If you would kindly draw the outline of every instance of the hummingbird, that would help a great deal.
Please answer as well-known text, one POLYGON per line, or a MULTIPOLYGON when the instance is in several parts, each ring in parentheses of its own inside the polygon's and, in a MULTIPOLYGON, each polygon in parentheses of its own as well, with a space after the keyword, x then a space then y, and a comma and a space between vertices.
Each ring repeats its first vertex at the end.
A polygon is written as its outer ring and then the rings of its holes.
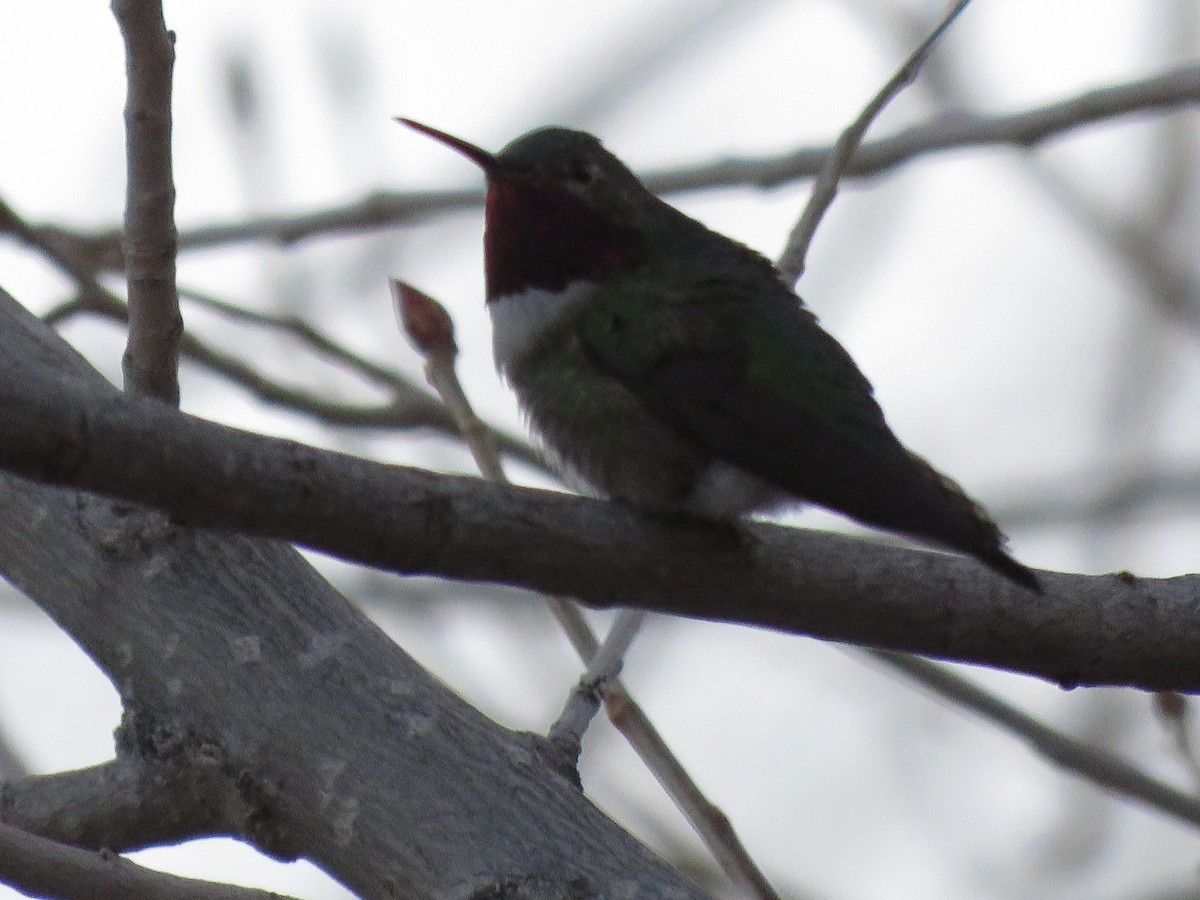
POLYGON ((412 119, 398 121, 457 151, 483 169, 487 182, 484 243, 487 306, 493 325, 495 363, 556 466, 602 495, 654 513, 674 513, 730 522, 749 514, 803 501, 840 513, 862 524, 967 554, 1024 588, 1042 592, 1035 574, 1006 553, 1004 536, 989 516, 957 484, 903 445, 890 428, 867 378, 766 257, 694 220, 656 196, 592 134, 550 126, 521 135, 496 154, 412 119))

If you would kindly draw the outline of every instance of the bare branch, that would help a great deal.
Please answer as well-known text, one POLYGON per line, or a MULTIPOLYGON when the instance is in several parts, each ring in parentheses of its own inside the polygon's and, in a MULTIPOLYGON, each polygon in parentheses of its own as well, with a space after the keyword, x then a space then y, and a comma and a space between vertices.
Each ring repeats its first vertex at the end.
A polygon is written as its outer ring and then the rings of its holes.
MULTIPOLYGON (((299 316, 287 314, 273 314, 249 310, 205 291, 181 286, 179 293, 181 298, 230 320, 282 333, 294 338, 318 355, 341 365, 349 371, 381 387, 400 393, 418 390, 416 386, 402 374, 352 351, 331 338, 309 322, 299 316)), ((45 321, 53 321, 46 315, 45 321)))
POLYGON ((108 851, 91 851, 65 845, 0 823, 0 881, 30 895, 55 900, 199 900, 286 900, 283 894, 176 876, 139 866, 108 851))
POLYGON ((124 852, 191 839, 237 833, 247 810, 227 776, 213 760, 204 758, 202 744, 179 742, 165 760, 155 762, 127 747, 118 760, 80 770, 11 780, 3 784, 3 802, 0 806, 0 821, 52 840, 75 846, 124 852))
MULTIPOLYGON (((252 314, 210 296, 193 293, 193 299, 226 315, 294 333, 311 346, 348 365, 367 378, 393 391, 389 403, 373 405, 350 404, 327 399, 269 378, 250 365, 207 344, 188 333, 183 334, 179 347, 185 357, 241 386, 262 401, 307 415, 334 426, 369 428, 429 428, 449 436, 459 436, 454 419, 437 399, 401 374, 356 356, 302 321, 252 314)), ((81 294, 46 313, 45 321, 58 324, 78 314, 92 314, 127 325, 129 313, 126 304, 98 281, 94 272, 69 250, 69 243, 53 239, 45 231, 35 229, 0 198, 0 233, 11 233, 28 246, 38 251, 78 284, 81 294)), ((539 470, 547 468, 542 455, 525 440, 492 426, 493 438, 501 451, 539 470)))
POLYGON ((971 0, 959 0, 947 12, 934 30, 912 53, 901 67, 868 103, 856 118, 840 135, 830 155, 822 166, 802 215, 789 235, 777 266, 783 281, 790 286, 795 285, 804 272, 807 253, 820 221, 836 196, 839 182, 846 171, 868 128, 883 110, 901 91, 915 80, 924 61, 943 34, 965 9, 971 0))
POLYGON ((1156 809, 1193 826, 1200 826, 1200 800, 1145 774, 1114 755, 1064 735, 944 667, 912 655, 868 650, 870 656, 918 683, 923 687, 948 700, 983 717, 1025 741, 1033 750, 1057 766, 1081 776, 1114 793, 1156 809))
MULTIPOLYGON (((277 381, 263 374, 250 364, 210 346, 189 333, 185 333, 179 346, 186 359, 230 380, 263 402, 306 415, 330 425, 345 427, 395 429, 427 428, 452 437, 459 436, 453 418, 435 398, 398 373, 387 380, 394 396, 386 403, 369 405, 349 403, 329 399, 277 381)), ((56 319, 61 322, 67 312, 89 312, 115 322, 127 323, 127 307, 114 295, 100 287, 100 293, 88 294, 80 306, 60 307, 56 319)), ((491 425, 499 450, 539 469, 544 469, 546 464, 540 453, 526 441, 491 425)), ((374 374, 382 378, 385 368, 372 366, 374 374)))
MULTIPOLYGON (((999 115, 949 114, 861 145, 843 174, 847 179, 875 176, 928 155, 958 149, 1004 146, 1027 149, 1075 130, 1110 120, 1163 112, 1200 102, 1200 65, 1190 65, 1115 86, 1100 88, 1030 110, 999 115)), ((237 243, 264 241, 285 245, 314 237, 413 225, 447 212, 481 206, 485 197, 481 188, 419 191, 378 191, 342 206, 296 214, 264 216, 245 221, 212 224, 184 230, 179 237, 180 250, 197 250, 237 243)), ((771 188, 818 175, 834 151, 828 147, 811 147, 766 157, 732 158, 644 173, 644 181, 654 192, 666 195, 693 191, 738 187, 771 188)), ((48 243, 71 248, 72 255, 106 269, 121 267, 118 229, 82 234, 55 226, 40 226, 37 230, 48 243)))
POLYGON ((175 283, 176 229, 173 216, 175 196, 171 155, 171 98, 174 57, 174 35, 166 29, 160 0, 113 0, 112 5, 126 48, 127 99, 125 111, 127 179, 123 250, 129 288, 130 306, 129 338, 123 360, 126 388, 179 405, 178 366, 179 342, 183 329, 175 283))
MULTIPOLYGON (((848 164, 846 178, 875 176, 930 154, 956 149, 1008 146, 1027 149, 1074 130, 1117 118, 1168 110, 1200 102, 1200 65, 1191 65, 1116 86, 1095 89, 1033 110, 997 115, 950 113, 902 130, 893 135, 864 143, 848 164)), ((772 157, 732 159, 646 175, 646 183, 658 193, 667 193, 735 186, 775 187, 791 181, 816 176, 834 151, 830 148, 805 148, 772 157)))
MULTIPOLYGON (((1138 280, 1156 309, 1170 321, 1177 322, 1195 334, 1200 330, 1200 285, 1187 260, 1180 259, 1157 231, 1178 209, 1187 181, 1196 168, 1187 162, 1193 154, 1190 128, 1183 118, 1163 122, 1168 129, 1160 165, 1151 167, 1160 174, 1155 183, 1150 225, 1137 222, 1128 214, 1120 217, 1104 207, 1045 160, 1032 155, 1019 160, 1048 198, 1055 201, 1069 214, 1082 233, 1101 243, 1106 256, 1123 262, 1130 275, 1138 280)), ((924 87, 945 104, 967 105, 970 99, 962 91, 961 60, 943 52, 934 64, 925 68, 924 87)), ((919 32, 910 15, 869 5, 872 14, 886 18, 904 42, 915 39, 919 32)), ((1167 31, 1182 40, 1190 40, 1193 28, 1167 26, 1167 31)), ((1186 49, 1171 55, 1187 59, 1186 49)))
POLYGON ((97 280, 96 273, 99 267, 91 265, 84 254, 80 252, 79 244, 53 228, 37 228, 31 225, 4 200, 0 197, 0 234, 11 234, 28 247, 38 251, 64 274, 76 282, 83 295, 75 303, 82 306, 95 294, 111 293, 97 280))
MULTIPOLYGON (((180 250, 186 251, 249 241, 267 241, 287 246, 309 238, 329 234, 366 231, 419 223, 448 212, 479 207, 485 198, 480 188, 396 192, 377 191, 344 206, 293 215, 260 217, 243 222, 219 223, 186 230, 180 234, 180 250)), ((109 235, 101 233, 91 238, 101 244, 109 240, 109 235)))
MULTIPOLYGON (((706 845, 728 877, 752 896, 769 900, 778 896, 745 847, 727 815, 709 799, 683 766, 642 708, 628 693, 622 681, 617 679, 601 684, 600 694, 611 722, 629 743, 706 845)), ((552 611, 580 657, 586 664, 596 652, 600 644, 575 604, 550 597, 552 611)))
MULTIPOLYGON (((698 617, 753 624, 831 639, 1001 667, 1066 684, 1116 684, 1188 692, 1200 688, 1193 654, 1200 626, 1193 615, 1197 576, 1162 579, 1042 574, 1048 596, 1034 600, 966 558, 881 545, 834 535, 753 523, 731 530, 646 516, 616 504, 389 466, 212 424, 130 396, 99 397, 72 381, 45 377, 25 354, 0 352, 0 465, 26 477, 91 490, 160 508, 182 522, 278 538, 393 571, 521 585, 596 605, 621 604, 698 617)), ((29 315, 12 300, 0 303, 0 321, 29 315)), ((0 343, 14 329, 0 326, 0 343)))

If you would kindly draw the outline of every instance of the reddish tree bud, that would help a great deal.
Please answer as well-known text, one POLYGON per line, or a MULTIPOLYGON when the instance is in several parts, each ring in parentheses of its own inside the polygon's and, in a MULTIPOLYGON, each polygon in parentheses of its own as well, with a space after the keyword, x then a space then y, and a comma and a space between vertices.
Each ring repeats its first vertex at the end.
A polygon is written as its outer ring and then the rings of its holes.
POLYGON ((392 278, 390 283, 398 316, 404 331, 411 342, 426 357, 441 353, 457 354, 453 322, 447 311, 438 301, 407 283, 392 278))

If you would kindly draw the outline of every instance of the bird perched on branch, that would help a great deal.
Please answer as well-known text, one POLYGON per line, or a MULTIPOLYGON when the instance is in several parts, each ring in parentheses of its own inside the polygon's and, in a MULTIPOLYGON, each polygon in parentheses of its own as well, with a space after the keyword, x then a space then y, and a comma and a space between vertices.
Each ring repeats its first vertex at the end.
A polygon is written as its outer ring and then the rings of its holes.
POLYGON ((766 258, 688 217, 651 193, 628 168, 589 133, 546 127, 521 136, 495 154, 415 121, 400 121, 461 153, 482 168, 487 178, 485 257, 488 308, 493 321, 495 360, 537 433, 564 467, 603 494, 655 512, 680 512, 724 521, 796 500, 814 503, 868 525, 969 554, 1018 585, 1041 592, 1036 576, 1007 553, 998 526, 956 483, 902 445, 890 429, 869 384, 845 349, 827 333, 766 258))

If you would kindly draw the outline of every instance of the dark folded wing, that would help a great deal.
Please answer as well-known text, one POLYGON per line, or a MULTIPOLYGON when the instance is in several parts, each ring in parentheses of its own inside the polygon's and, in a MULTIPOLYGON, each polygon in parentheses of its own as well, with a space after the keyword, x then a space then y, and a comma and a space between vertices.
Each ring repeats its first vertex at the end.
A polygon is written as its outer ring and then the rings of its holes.
POLYGON ((819 326, 816 319, 783 284, 710 278, 675 288, 668 296, 637 298, 636 292, 649 289, 637 285, 611 303, 602 303, 589 313, 582 336, 593 359, 671 426, 718 457, 738 465, 802 499, 845 514, 864 523, 938 542, 976 555, 995 567, 1009 568, 1001 534, 984 512, 951 481, 905 448, 891 432, 866 380, 845 350, 819 326))

